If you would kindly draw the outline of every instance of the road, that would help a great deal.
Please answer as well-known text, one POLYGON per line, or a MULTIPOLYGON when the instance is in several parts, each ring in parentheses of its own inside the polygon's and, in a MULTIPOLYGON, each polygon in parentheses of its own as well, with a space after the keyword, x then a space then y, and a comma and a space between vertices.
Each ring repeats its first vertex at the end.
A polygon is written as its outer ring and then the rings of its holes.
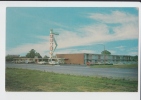
POLYGON ((133 80, 137 80, 138 78, 138 69, 136 68, 91 68, 87 66, 77 65, 52 65, 54 66, 50 65, 46 65, 30 64, 6 64, 6 67, 11 68, 20 68, 24 69, 39 70, 43 71, 52 72, 64 74, 76 75, 89 76, 105 77, 116 78, 128 79, 133 80))

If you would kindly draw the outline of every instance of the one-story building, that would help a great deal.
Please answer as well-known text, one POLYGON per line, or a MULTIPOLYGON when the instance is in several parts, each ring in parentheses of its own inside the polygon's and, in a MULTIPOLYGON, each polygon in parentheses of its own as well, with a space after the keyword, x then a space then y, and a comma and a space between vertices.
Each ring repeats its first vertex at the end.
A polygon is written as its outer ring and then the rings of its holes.
MULTIPOLYGON (((49 59, 49 57, 47 58, 38 58, 36 55, 34 58, 20 57, 14 58, 13 62, 16 63, 37 63, 41 61, 44 61, 48 63, 49 59)), ((57 61, 61 64, 64 64, 64 59, 66 58, 57 58, 56 57, 52 58, 53 61, 57 61)))

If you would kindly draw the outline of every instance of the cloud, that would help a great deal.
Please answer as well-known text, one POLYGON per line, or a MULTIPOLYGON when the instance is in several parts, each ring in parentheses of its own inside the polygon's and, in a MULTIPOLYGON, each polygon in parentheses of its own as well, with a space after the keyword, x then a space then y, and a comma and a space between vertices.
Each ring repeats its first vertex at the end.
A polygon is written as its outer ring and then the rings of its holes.
POLYGON ((138 55, 138 47, 133 47, 127 50, 127 51, 129 55, 138 55))
POLYGON ((138 51, 138 47, 133 47, 128 50, 130 51, 138 51))
POLYGON ((116 56, 116 51, 112 50, 107 50, 112 53, 110 54, 113 55, 115 54, 116 56))
POLYGON ((117 49, 121 51, 125 50, 125 46, 119 46, 114 48, 119 48, 117 49))
POLYGON ((138 55, 138 52, 129 52, 128 55, 138 55))
POLYGON ((95 51, 93 50, 84 50, 72 49, 65 49, 61 50, 56 50, 55 54, 66 54, 79 53, 95 53, 95 51))
MULTIPOLYGON (((67 53, 75 53, 86 52, 91 53, 94 51, 88 50, 83 50, 65 49, 67 48, 81 46, 90 45, 99 43, 103 42, 104 43, 113 41, 128 40, 134 39, 138 39, 139 30, 138 27, 138 17, 130 14, 118 11, 115 11, 110 14, 102 14, 98 13, 92 14, 92 13, 87 17, 95 20, 102 22, 98 24, 93 24, 84 26, 80 26, 80 28, 76 28, 75 30, 70 31, 59 28, 54 30, 61 34, 57 35, 59 36, 55 36, 58 45, 57 49, 62 49, 62 51, 56 51, 56 53, 66 52, 67 53), (112 27, 108 26, 107 23, 120 23, 120 25, 112 27), (110 35, 109 29, 110 27, 113 31, 112 35, 111 33, 110 35)), ((49 36, 39 36, 35 37, 38 38, 43 39, 43 41, 39 43, 33 44, 27 44, 19 46, 16 47, 8 50, 7 53, 8 54, 13 54, 27 53, 29 50, 34 49, 42 55, 48 55, 49 49, 49 36)), ((119 46, 121 47, 117 47, 121 50, 125 49, 124 48, 123 46, 119 46)), ((115 53, 115 51, 112 52, 115 53)))
POLYGON ((96 13, 90 13, 88 17, 92 19, 97 20, 104 23, 119 23, 123 24, 132 23, 138 22, 138 17, 134 15, 124 12, 118 11, 112 11, 112 13, 110 14, 96 13))
POLYGON ((90 39, 93 37, 93 41, 96 42, 107 42, 112 41, 123 40, 138 39, 139 34, 138 17, 134 15, 122 12, 116 11, 115 11, 110 14, 102 14, 100 13, 90 14, 89 18, 93 19, 94 20, 99 21, 99 23, 97 24, 90 25, 83 27, 80 29, 78 30, 83 30, 81 31, 88 35, 86 36, 88 37, 90 36, 89 40, 90 39), (114 24, 121 23, 117 26, 110 26, 108 25, 109 23, 114 24), (110 33, 110 29, 112 29, 113 33, 111 35, 110 33))
POLYGON ((31 49, 37 50, 35 51, 39 53, 43 56, 48 54, 45 54, 49 48, 49 44, 46 42, 40 42, 42 43, 32 44, 33 43, 26 44, 19 46, 18 46, 14 48, 12 48, 7 51, 6 50, 6 54, 19 54, 26 53, 24 54, 28 53, 31 49))

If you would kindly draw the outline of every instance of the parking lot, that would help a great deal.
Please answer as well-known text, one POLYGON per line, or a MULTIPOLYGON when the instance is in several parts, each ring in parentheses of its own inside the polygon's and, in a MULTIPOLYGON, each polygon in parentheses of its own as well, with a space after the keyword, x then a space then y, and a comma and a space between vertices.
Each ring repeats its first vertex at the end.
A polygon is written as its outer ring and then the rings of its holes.
POLYGON ((137 80, 138 78, 138 69, 136 68, 91 68, 87 66, 83 65, 46 65, 30 64, 6 64, 6 67, 11 68, 19 68, 26 69, 37 70, 51 72, 59 73, 64 74, 76 75, 89 76, 105 77, 116 78, 121 78, 133 80, 137 80))

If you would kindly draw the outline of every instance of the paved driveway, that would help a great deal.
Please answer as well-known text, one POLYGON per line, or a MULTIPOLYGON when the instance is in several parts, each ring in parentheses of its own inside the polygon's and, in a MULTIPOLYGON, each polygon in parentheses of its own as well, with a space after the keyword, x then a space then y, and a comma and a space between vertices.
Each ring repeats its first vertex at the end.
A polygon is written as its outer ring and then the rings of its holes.
POLYGON ((38 70, 50 72, 60 73, 67 74, 76 75, 91 76, 97 76, 106 77, 119 78, 123 78, 133 80, 137 80, 138 78, 138 69, 136 68, 91 68, 86 66, 78 65, 52 65, 54 66, 50 65, 46 65, 30 64, 6 64, 6 67, 13 68, 21 68, 25 69, 38 70))

